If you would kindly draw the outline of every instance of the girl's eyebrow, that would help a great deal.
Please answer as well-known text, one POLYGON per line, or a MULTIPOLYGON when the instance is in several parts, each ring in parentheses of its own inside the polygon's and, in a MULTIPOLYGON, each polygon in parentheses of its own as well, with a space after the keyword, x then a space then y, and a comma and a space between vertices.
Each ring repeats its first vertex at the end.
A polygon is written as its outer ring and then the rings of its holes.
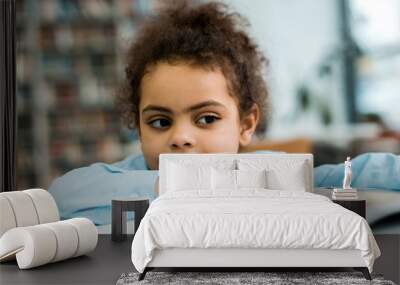
MULTIPOLYGON (((207 100, 209 101, 206 101, 196 104, 185 109, 184 112, 190 112, 204 107, 213 106, 222 107, 226 109, 226 107, 222 104, 216 101, 212 100, 207 100)), ((166 107, 154 105, 148 105, 143 109, 142 114, 149 111, 158 111, 167 113, 172 114, 173 112, 172 110, 166 107)))

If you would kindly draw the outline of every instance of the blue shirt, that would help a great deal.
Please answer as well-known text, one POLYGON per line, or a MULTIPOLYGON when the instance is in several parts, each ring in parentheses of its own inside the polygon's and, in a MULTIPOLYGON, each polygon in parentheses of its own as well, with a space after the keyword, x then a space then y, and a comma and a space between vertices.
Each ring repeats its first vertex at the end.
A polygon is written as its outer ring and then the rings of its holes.
MULTIPOLYGON (((158 174, 158 170, 150 170, 145 161, 143 154, 129 156, 123 160, 111 164, 101 163, 94 163, 89 166, 75 169, 68 172, 62 176, 55 179, 49 187, 49 191, 54 198, 58 206, 61 218, 66 219, 76 217, 86 217, 90 219, 97 225, 111 224, 111 200, 120 197, 147 197, 151 201, 155 199, 154 185, 158 174)), ((367 153, 352 159, 352 167, 353 173, 352 186, 358 188, 377 188, 387 190, 400 191, 400 157, 389 153, 367 153)), ((314 187, 341 187, 343 178, 344 166, 340 164, 319 166, 314 169, 314 187)), ((268 153, 268 151, 257 151, 257 153, 268 153)), ((128 219, 132 218, 133 214, 129 214, 128 219)))

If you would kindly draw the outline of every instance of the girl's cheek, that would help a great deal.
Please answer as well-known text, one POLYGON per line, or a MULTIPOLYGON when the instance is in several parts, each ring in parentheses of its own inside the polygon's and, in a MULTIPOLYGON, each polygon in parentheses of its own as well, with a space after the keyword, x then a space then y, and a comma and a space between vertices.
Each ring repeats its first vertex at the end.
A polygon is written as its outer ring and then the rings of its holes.
POLYGON ((218 134, 214 135, 216 136, 209 136, 205 138, 202 144, 207 152, 236 152, 237 149, 239 144, 238 138, 233 136, 229 136, 218 134))
POLYGON ((158 154, 160 153, 157 149, 147 146, 146 147, 142 147, 142 151, 145 159, 150 168, 150 169, 154 170, 158 169, 158 154))
POLYGON ((149 153, 153 153, 157 152, 160 148, 160 142, 159 138, 153 138, 155 139, 148 138, 148 139, 143 141, 143 146, 149 153))

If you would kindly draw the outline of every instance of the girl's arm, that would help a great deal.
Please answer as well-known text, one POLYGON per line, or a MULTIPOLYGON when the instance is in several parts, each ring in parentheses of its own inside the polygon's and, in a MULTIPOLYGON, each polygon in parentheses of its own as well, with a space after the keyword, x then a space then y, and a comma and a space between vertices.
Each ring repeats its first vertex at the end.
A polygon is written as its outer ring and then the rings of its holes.
MULTIPOLYGON (((389 190, 400 191, 400 156, 389 153, 367 153, 358 156, 352 160, 352 178, 351 187, 356 188, 374 188, 384 190, 389 190)), ((334 165, 330 164, 319 166, 314 169, 314 187, 337 187, 341 188, 344 174, 344 163, 334 165)))
POLYGON ((154 185, 159 171, 145 170, 127 170, 114 165, 102 163, 95 163, 89 166, 78 168, 70 171, 54 180, 50 186, 49 191, 54 198, 58 206, 61 218, 66 219, 76 217, 86 217, 90 219, 97 225, 107 224, 111 223, 111 201, 113 198, 136 197, 146 197, 152 200, 156 197, 154 190, 154 185))

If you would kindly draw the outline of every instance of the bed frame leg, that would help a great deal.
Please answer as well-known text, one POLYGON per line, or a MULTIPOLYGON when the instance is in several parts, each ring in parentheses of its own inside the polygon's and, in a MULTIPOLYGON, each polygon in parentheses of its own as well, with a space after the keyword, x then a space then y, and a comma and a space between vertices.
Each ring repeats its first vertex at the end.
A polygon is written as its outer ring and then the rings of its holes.
POLYGON ((146 267, 143 272, 139 274, 138 281, 140 281, 144 279, 146 274, 148 270, 148 268, 146 267))
POLYGON ((353 269, 356 269, 354 270, 360 271, 362 272, 366 280, 372 280, 371 276, 367 267, 357 267, 353 269))

